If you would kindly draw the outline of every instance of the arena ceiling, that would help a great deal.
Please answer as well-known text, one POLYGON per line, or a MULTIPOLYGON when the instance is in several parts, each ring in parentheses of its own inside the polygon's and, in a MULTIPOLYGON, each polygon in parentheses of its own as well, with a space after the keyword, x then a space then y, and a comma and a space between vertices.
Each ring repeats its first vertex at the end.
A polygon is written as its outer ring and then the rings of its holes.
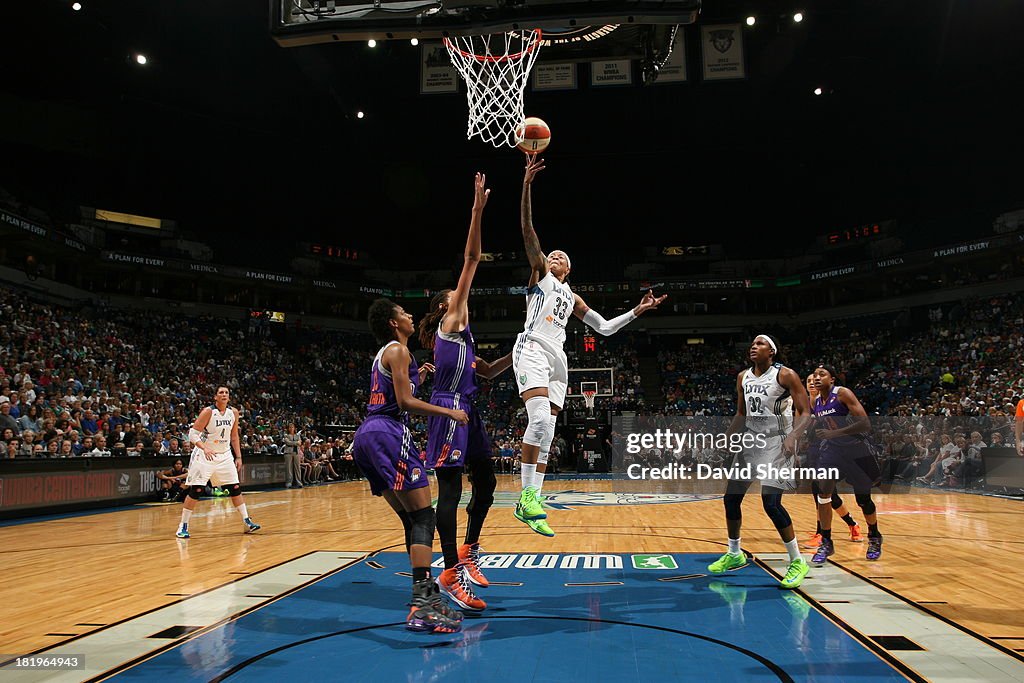
MULTIPOLYGON (((465 140, 464 95, 419 95, 419 51, 404 41, 281 48, 269 37, 266 2, 83 1, 81 12, 62 0, 37 0, 5 8, 4 77, 0 84, 0 185, 69 219, 79 204, 171 218, 221 251, 272 254, 297 239, 321 240, 370 250, 403 266, 457 254, 465 237, 473 170, 485 170, 494 191, 485 226, 485 248, 499 252, 518 246, 519 156, 465 140), (144 68, 133 60, 138 52, 149 58, 144 68)), ((1018 2, 869 0, 852 2, 704 3, 701 21, 759 19, 745 31, 748 78, 742 82, 704 83, 696 50, 691 48, 688 84, 527 93, 527 111, 545 118, 555 131, 548 166, 535 190, 536 223, 544 245, 611 250, 633 245, 724 243, 730 255, 800 250, 821 233, 892 217, 913 225, 941 216, 990 215, 1024 202, 1020 124, 1024 71, 1024 12, 1018 2), (790 18, 797 9, 805 14, 799 25, 790 18)))

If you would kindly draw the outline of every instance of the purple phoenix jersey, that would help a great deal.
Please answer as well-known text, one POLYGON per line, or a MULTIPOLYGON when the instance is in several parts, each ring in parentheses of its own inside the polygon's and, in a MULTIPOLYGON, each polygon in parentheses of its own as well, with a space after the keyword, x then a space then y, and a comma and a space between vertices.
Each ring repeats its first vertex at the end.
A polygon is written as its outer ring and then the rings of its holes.
MULTIPOLYGON (((384 352, 391 344, 381 347, 372 364, 370 398, 367 411, 367 417, 387 416, 407 424, 408 416, 398 405, 391 373, 381 365, 381 359, 384 352)), ((419 385, 418 366, 414 358, 410 358, 409 373, 411 389, 414 396, 419 385)))
POLYGON ((471 397, 477 393, 475 343, 468 324, 463 331, 456 333, 445 333, 439 328, 435 336, 434 357, 435 370, 433 380, 433 395, 448 393, 471 397))
MULTIPOLYGON (((413 442, 407 413, 398 406, 391 373, 381 365, 381 357, 393 341, 379 350, 372 364, 370 400, 367 411, 367 417, 356 432, 353 445, 353 459, 369 481, 372 493, 377 496, 386 490, 400 491, 421 488, 428 485, 424 463, 413 442)), ((418 366, 415 360, 411 359, 409 367, 409 375, 412 394, 416 392, 419 383, 418 366)))
POLYGON ((459 333, 444 333, 439 326, 435 337, 433 390, 430 403, 444 408, 465 410, 471 419, 468 425, 459 425, 453 420, 432 415, 428 423, 427 463, 431 468, 444 467, 462 467, 468 459, 490 458, 491 444, 479 414, 471 399, 477 392, 475 344, 469 325, 459 333))
MULTIPOLYGON (((851 424, 848 407, 839 399, 838 394, 841 387, 835 385, 829 394, 823 398, 820 394, 812 407, 812 411, 817 422, 816 429, 841 429, 851 424)), ((865 443, 862 435, 845 435, 821 441, 821 448, 831 447, 838 447, 861 446, 865 443)))

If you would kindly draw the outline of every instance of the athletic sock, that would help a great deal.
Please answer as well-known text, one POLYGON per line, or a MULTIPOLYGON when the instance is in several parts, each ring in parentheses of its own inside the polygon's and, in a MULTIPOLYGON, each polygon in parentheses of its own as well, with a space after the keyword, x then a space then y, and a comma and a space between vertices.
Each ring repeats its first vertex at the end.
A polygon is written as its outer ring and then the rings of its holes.
POLYGON ((243 520, 247 520, 249 518, 246 505, 244 503, 236 507, 241 516, 243 520))
POLYGON ((852 517, 852 513, 848 513, 841 518, 848 526, 852 527, 857 525, 856 521, 852 517))
POLYGON ((788 553, 790 562, 791 562, 802 557, 797 539, 795 537, 791 541, 785 542, 786 549, 788 553))
POLYGON ((536 464, 531 464, 523 463, 521 466, 521 475, 522 487, 524 490, 530 486, 534 486, 534 482, 536 471, 536 464))
POLYGON ((741 545, 741 538, 733 539, 729 538, 728 541, 728 552, 734 555, 738 555, 742 554, 741 545))
POLYGON ((826 530, 824 529, 820 532, 822 536, 825 539, 831 540, 832 538, 831 529, 826 530))
POLYGON ((430 577, 430 567, 412 567, 413 581, 414 583, 428 578, 430 577))
POLYGON ((869 537, 882 537, 878 530, 877 523, 875 524, 868 524, 869 530, 869 534, 868 532, 869 537))
POLYGON ((188 509, 183 509, 181 519, 181 524, 184 525, 188 523, 193 511, 188 509))
POLYGON ((536 488, 539 495, 543 487, 546 472, 544 472, 537 470, 534 475, 533 479, 535 488, 536 488))

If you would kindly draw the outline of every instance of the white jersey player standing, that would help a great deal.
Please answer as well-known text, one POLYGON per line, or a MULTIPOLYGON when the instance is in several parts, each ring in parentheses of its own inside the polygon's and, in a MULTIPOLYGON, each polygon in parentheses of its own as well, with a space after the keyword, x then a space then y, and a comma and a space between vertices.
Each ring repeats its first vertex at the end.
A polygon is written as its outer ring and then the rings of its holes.
POLYGON ((239 418, 237 410, 229 406, 230 390, 224 385, 217 389, 214 406, 204 408, 189 432, 188 439, 193 448, 185 486, 187 493, 180 523, 176 536, 180 538, 190 538, 188 523, 198 501, 205 491, 207 481, 227 489, 234 505, 243 519, 246 534, 262 528, 249 518, 241 491, 238 472, 242 466, 239 432, 239 418))
POLYGON ((554 435, 557 415, 563 406, 568 386, 568 368, 564 346, 566 335, 565 329, 570 312, 598 332, 606 336, 614 334, 647 310, 657 307, 666 297, 656 297, 649 291, 634 309, 611 320, 606 320, 587 305, 579 295, 573 293, 565 281, 571 269, 569 257, 564 251, 556 250, 544 256, 532 223, 531 186, 538 172, 544 169, 544 161, 528 154, 522 194, 521 215, 525 250, 532 269, 527 296, 527 315, 524 331, 518 335, 513 352, 513 368, 519 392, 525 403, 528 419, 522 445, 522 493, 513 515, 540 535, 553 536, 540 500, 549 452, 554 435))

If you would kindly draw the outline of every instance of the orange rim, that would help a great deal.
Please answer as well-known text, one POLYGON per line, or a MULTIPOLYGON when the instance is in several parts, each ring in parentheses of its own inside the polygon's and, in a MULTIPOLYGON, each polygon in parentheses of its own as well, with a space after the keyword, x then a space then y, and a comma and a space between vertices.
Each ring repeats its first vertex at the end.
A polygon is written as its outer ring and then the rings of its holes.
POLYGON ((448 49, 459 53, 465 58, 472 58, 480 62, 499 63, 514 60, 520 60, 525 54, 529 54, 538 46, 542 39, 542 30, 538 28, 531 31, 535 37, 525 49, 519 52, 498 57, 487 55, 478 55, 472 52, 463 50, 449 38, 443 38, 443 42, 448 49))

